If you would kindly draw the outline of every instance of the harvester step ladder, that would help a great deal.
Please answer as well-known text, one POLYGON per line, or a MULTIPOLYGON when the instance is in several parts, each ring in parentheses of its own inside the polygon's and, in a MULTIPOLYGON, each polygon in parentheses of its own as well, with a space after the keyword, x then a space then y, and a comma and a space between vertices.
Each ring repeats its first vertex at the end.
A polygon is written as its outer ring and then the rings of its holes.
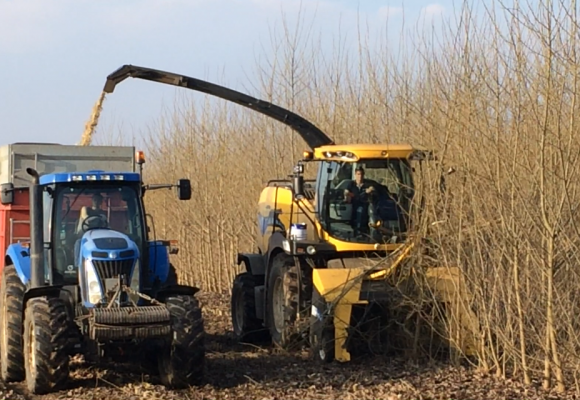
POLYGON ((29 241, 31 237, 15 237, 14 234, 14 225, 17 224, 30 224, 30 221, 24 220, 15 220, 14 218, 10 218, 10 243, 13 243, 23 241, 29 241))

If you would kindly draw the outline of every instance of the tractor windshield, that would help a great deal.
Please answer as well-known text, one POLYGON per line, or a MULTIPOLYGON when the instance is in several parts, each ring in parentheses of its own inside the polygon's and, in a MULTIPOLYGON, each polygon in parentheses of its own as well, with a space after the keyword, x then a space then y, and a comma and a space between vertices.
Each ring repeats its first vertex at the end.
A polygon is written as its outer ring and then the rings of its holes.
POLYGON ((410 164, 406 159, 369 159, 356 162, 322 162, 319 179, 318 208, 322 225, 329 235, 340 240, 369 244, 400 241, 407 230, 408 213, 414 190, 410 164))
POLYGON ((113 183, 103 183, 91 182, 89 183, 74 183, 67 185, 57 186, 53 199, 53 216, 54 228, 51 233, 53 237, 54 247, 54 272, 63 278, 65 282, 76 283, 78 267, 74 249, 86 231, 97 228, 105 228, 114 230, 127 235, 130 239, 134 241, 142 254, 144 250, 145 235, 144 230, 144 223, 138 185, 113 183))

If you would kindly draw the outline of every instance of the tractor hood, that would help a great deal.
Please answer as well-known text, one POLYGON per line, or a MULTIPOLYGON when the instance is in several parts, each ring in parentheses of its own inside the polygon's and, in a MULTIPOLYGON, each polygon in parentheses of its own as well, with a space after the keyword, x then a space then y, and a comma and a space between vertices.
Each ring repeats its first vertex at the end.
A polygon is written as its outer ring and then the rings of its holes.
POLYGON ((127 299, 125 293, 119 297, 115 294, 121 288, 121 284, 130 285, 135 290, 139 290, 140 286, 139 248, 130 237, 122 233, 108 229, 94 229, 85 233, 79 243, 79 263, 81 294, 85 306, 91 306, 102 300, 109 301, 115 297, 117 304, 125 303, 127 299), (125 277, 121 282, 120 277, 125 277))
POLYGON ((110 229, 95 229, 87 232, 82 236, 81 245, 83 250, 82 255, 86 258, 96 258, 113 260, 127 258, 133 258, 138 255, 138 247, 127 235, 110 229))

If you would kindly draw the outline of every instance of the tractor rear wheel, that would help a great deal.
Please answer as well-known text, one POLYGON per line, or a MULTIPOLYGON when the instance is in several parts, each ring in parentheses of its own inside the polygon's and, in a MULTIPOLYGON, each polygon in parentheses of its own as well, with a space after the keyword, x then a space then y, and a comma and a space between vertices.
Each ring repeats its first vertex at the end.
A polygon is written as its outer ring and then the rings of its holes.
POLYGON ((3 270, 0 286, 0 352, 1 376, 3 381, 8 383, 22 381, 25 375, 24 364, 22 335, 23 307, 22 303, 23 301, 25 288, 17 274, 15 267, 12 265, 6 265, 3 270))
POLYGON ((59 298, 38 297, 30 299, 27 303, 25 311, 24 328, 24 345, 25 353, 24 362, 26 382, 29 391, 33 394, 45 394, 62 388, 69 376, 68 333, 69 324, 65 302, 59 298))
POLYGON ((263 327, 262 322, 256 315, 254 287, 255 287, 255 279, 248 271, 237 275, 233 283, 231 301, 232 324, 235 337, 240 341, 252 343, 256 343, 268 340, 268 331, 263 327))
POLYGON ((160 351, 158 358, 158 366, 161 380, 166 387, 178 389, 201 383, 204 371, 205 351, 205 341, 204 322, 200 305, 195 296, 177 295, 166 298, 166 304, 171 315, 173 333, 171 343, 160 351))

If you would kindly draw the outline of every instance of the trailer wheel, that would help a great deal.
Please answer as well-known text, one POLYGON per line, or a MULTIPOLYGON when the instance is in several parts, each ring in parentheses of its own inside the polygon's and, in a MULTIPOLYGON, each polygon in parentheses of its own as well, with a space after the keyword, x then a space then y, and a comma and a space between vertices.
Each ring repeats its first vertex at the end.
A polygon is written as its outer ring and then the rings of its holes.
POLYGON ((200 305, 198 301, 194 296, 177 295, 167 298, 166 304, 171 315, 173 333, 171 342, 160 351, 158 361, 158 366, 161 380, 165 386, 176 389, 185 388, 189 386, 201 383, 203 378, 205 355, 205 342, 204 322, 200 305))
POLYGON ((0 286, 0 353, 1 377, 4 382, 16 382, 24 380, 25 371, 24 366, 22 333, 23 307, 22 303, 24 295, 25 288, 17 274, 14 265, 6 265, 3 270, 0 286))
POLYGON ((267 329, 263 327, 262 322, 256 315, 254 288, 255 286, 255 279, 250 273, 245 272, 237 275, 233 283, 231 301, 231 307, 232 323, 234 334, 239 341, 245 341, 251 343, 256 343, 268 340, 268 333, 267 329))
POLYGON ((24 363, 27 388, 33 394, 45 394, 62 388, 69 376, 68 331, 69 324, 65 302, 59 298, 38 297, 30 299, 27 303, 25 311, 24 330, 24 346, 25 352, 24 363))
POLYGON ((310 329, 309 333, 310 341, 310 354, 312 359, 321 363, 329 363, 333 361, 335 353, 334 348, 334 326, 332 313, 328 313, 328 304, 315 289, 312 296, 312 314, 310 318, 310 329))

